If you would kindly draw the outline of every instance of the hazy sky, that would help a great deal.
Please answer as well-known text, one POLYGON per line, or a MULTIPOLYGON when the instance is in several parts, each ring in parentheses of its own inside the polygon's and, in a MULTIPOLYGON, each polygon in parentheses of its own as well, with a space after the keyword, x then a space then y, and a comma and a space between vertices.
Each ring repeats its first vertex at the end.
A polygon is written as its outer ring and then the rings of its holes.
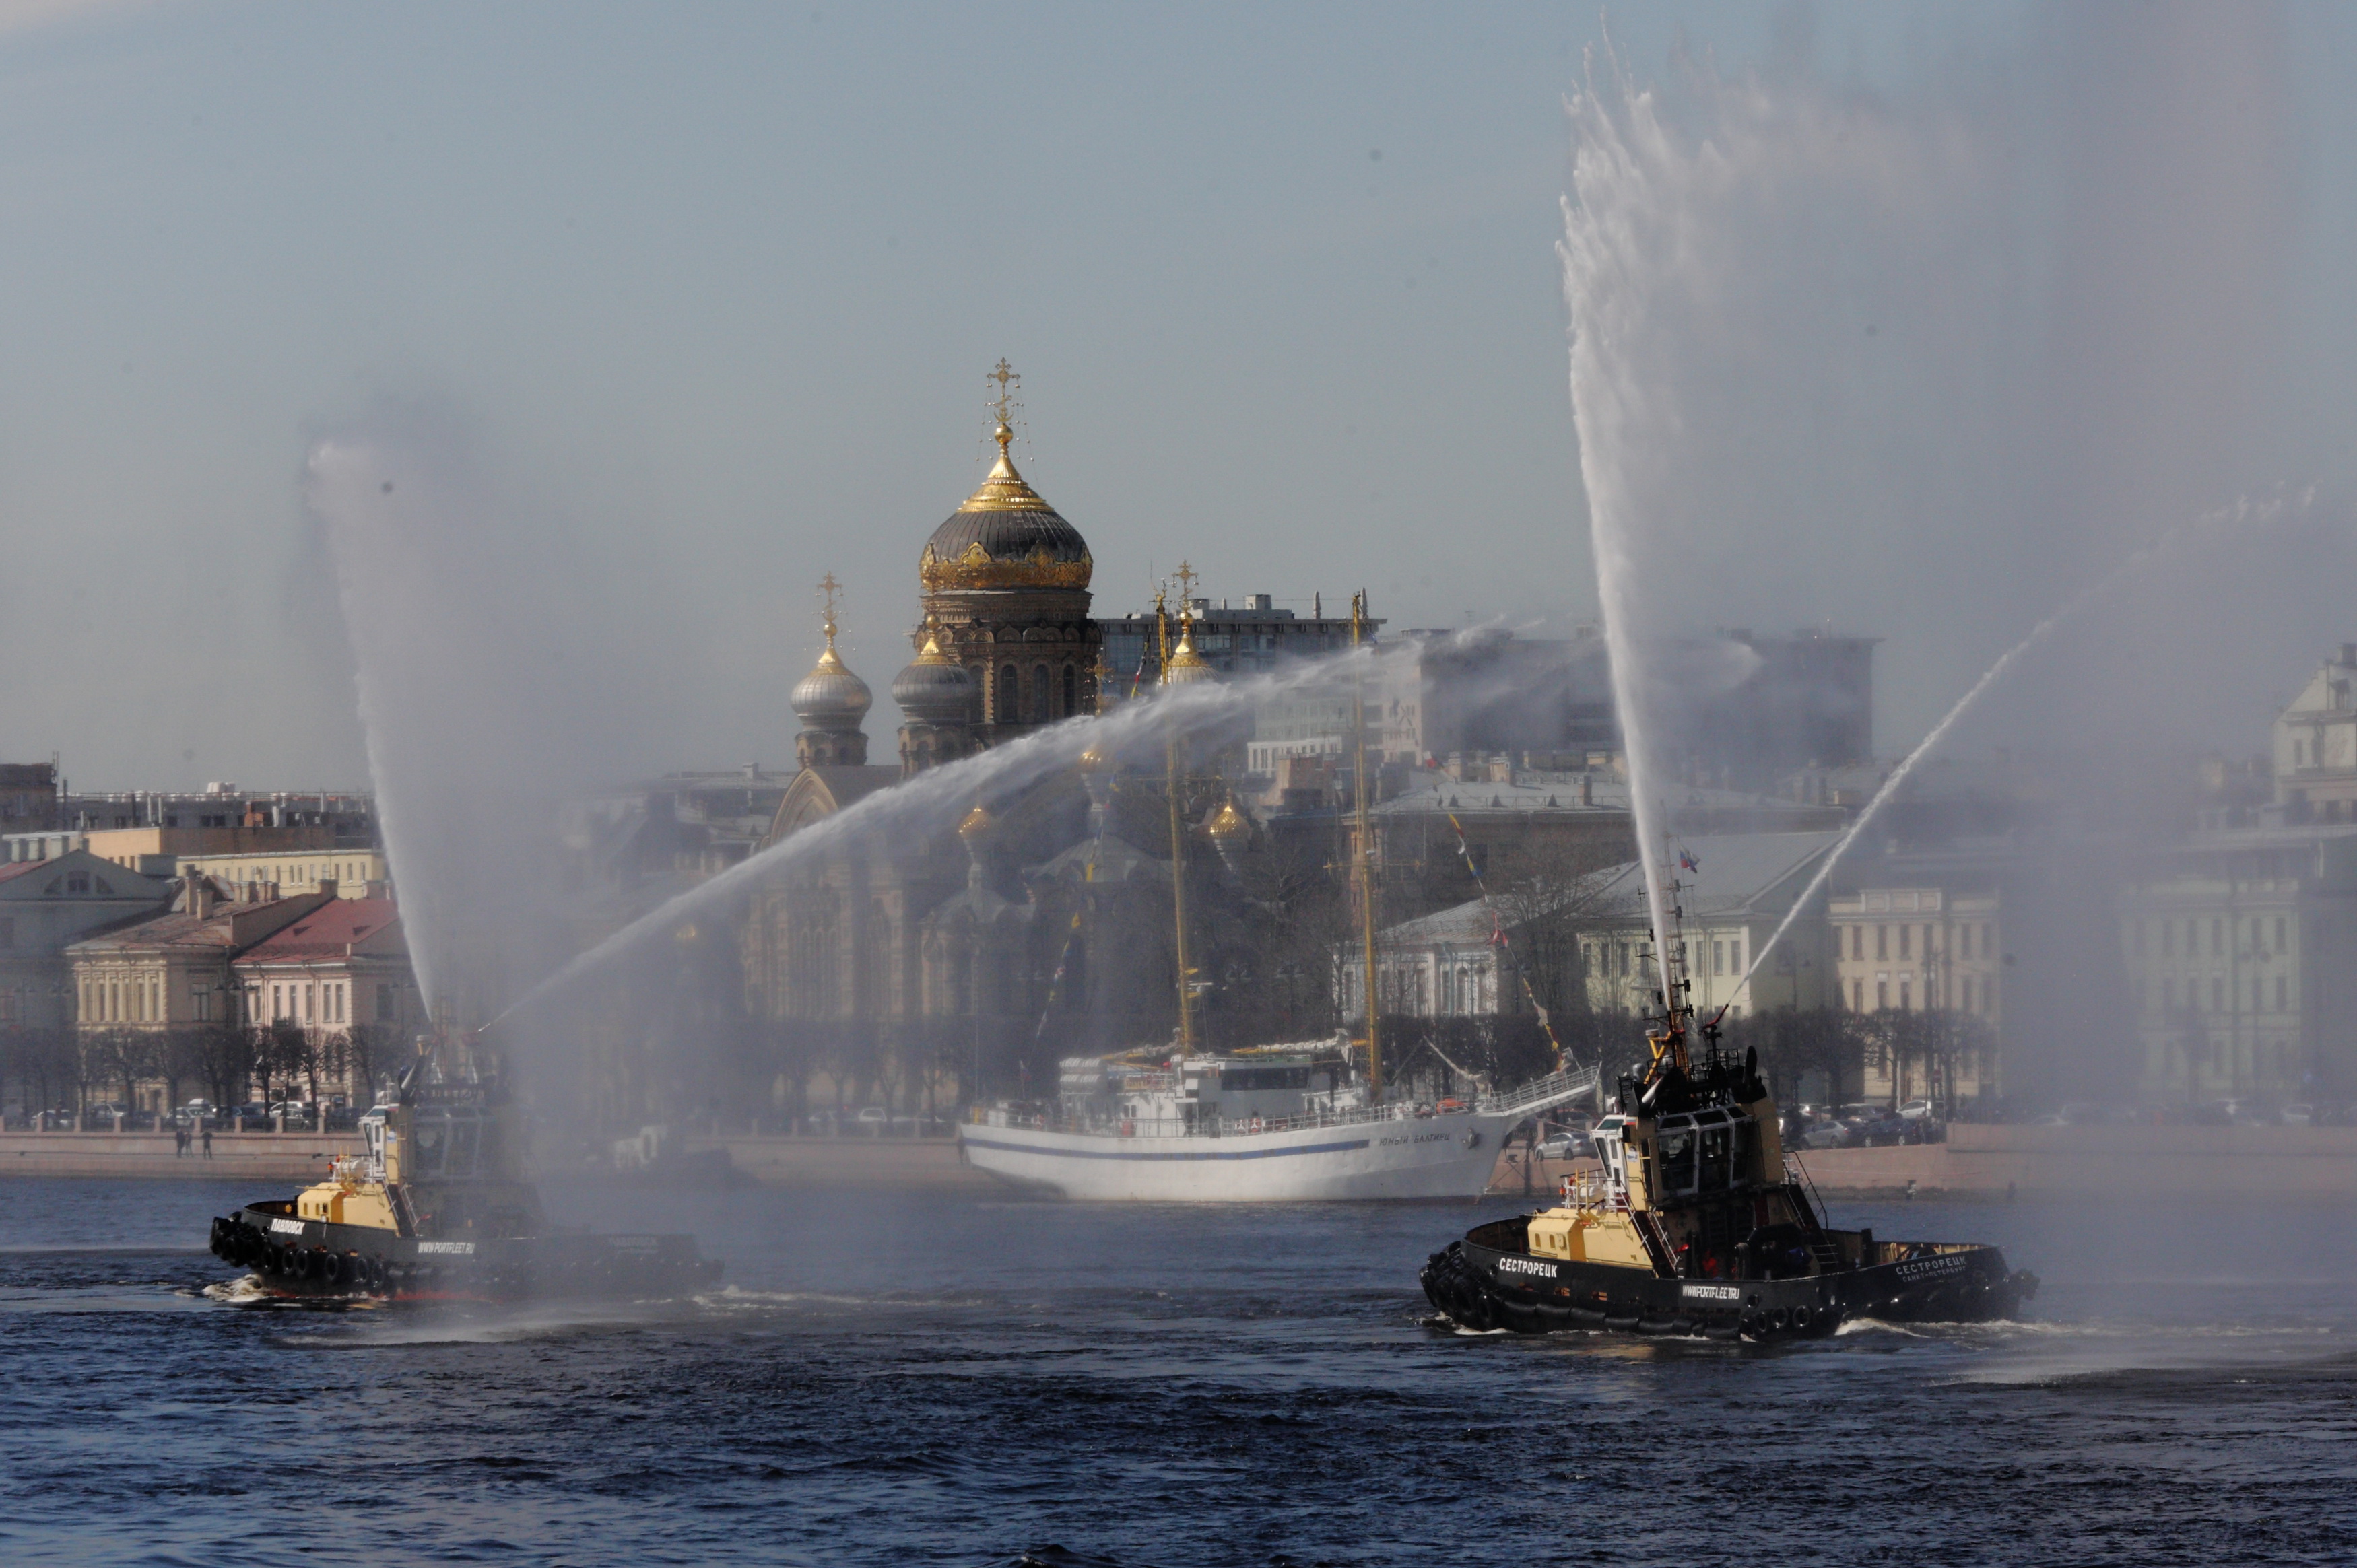
MULTIPOLYGON (((1558 241, 1569 146, 1563 103, 1601 28, 1594 7, 99 5, 0 0, 0 757, 61 757, 81 788, 357 786, 367 777, 334 589, 300 482, 312 441, 397 411, 451 436, 511 514, 518 602, 642 675, 627 694, 578 693, 616 772, 790 759, 788 691, 816 647, 812 584, 829 570, 847 585, 845 657, 879 692, 907 658, 919 546, 980 477, 985 370, 1003 354, 1025 375, 1026 472, 1092 542, 1101 613, 1135 608, 1182 555, 1214 598, 1264 590, 1297 605, 1364 583, 1394 625, 1580 618, 1595 607, 1567 396, 1558 241)), ((2052 70, 2054 15, 2031 6, 1618 5, 1609 27, 1631 73, 1668 77, 1680 30, 1728 72, 1807 70, 1848 91, 1906 95, 1933 77, 1999 81, 2032 164, 2070 130, 2073 87, 2052 70)), ((2271 472, 2341 483, 2357 323, 2350 308, 2352 26, 2320 5, 2285 13, 2283 176, 2293 194, 2286 383, 2259 399, 2271 472)), ((1884 738, 1902 746, 2023 622, 1909 657, 1910 607, 1810 594, 1807 572, 1764 613, 1889 636, 1884 738)), ((888 755, 888 710, 868 726, 888 755)))

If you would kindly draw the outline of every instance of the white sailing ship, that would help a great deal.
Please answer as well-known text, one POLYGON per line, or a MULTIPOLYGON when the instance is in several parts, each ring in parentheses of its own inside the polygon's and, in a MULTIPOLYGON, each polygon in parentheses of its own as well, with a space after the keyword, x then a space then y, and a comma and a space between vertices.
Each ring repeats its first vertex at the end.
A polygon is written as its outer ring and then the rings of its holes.
MULTIPOLYGON (((1178 743, 1168 747, 1178 1029, 1174 1048, 1064 1059, 1054 1107, 976 1106, 959 1135, 967 1163, 1021 1186, 1074 1199, 1213 1202, 1466 1198, 1486 1190, 1508 1132, 1526 1118, 1597 1091, 1597 1070, 1559 1070, 1510 1092, 1422 1105, 1386 1091, 1377 1018, 1369 1008, 1363 1043, 1340 1033, 1334 1039, 1208 1054, 1197 1051, 1185 894, 1178 743)), ((1373 869, 1366 788, 1355 788, 1356 849, 1365 976, 1377 973, 1372 900, 1373 869)), ((1175 649, 1157 597, 1165 686, 1210 677, 1210 669, 1192 648, 1189 617, 1182 608, 1175 649)), ((1357 781, 1369 779, 1362 699, 1353 692, 1357 781)), ((1352 646, 1360 642, 1364 594, 1351 603, 1352 646)), ((1102 832, 1103 795, 1092 789, 1102 832)), ((1084 757, 1093 785, 1104 782, 1084 757)))
POLYGON ((1238 1202, 1469 1198, 1486 1189, 1507 1133, 1528 1118, 1595 1091, 1595 1069, 1554 1073, 1507 1094, 1426 1107, 1396 1099, 1371 1104, 1364 1079, 1351 1080, 1348 1040, 1261 1047, 1224 1056, 1178 1056, 1154 1066, 1125 1058, 1071 1058, 1062 1064, 1061 1093, 1054 1111, 1029 1115, 1003 1106, 980 1108, 960 1132, 963 1157, 973 1165, 1023 1187, 1078 1200, 1238 1202))

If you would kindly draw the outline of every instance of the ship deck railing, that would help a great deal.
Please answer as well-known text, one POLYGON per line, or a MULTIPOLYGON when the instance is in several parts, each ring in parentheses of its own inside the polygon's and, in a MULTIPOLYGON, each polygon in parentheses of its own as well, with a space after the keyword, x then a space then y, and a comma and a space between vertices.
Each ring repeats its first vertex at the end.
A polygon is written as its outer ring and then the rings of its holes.
POLYGON ((1460 1115, 1495 1116, 1533 1113, 1593 1092, 1599 1079, 1597 1069, 1581 1069, 1550 1074, 1501 1096, 1487 1097, 1464 1108, 1438 1111, 1401 1102, 1286 1116, 1204 1119, 1166 1118, 1075 1117, 1046 1113, 1017 1113, 992 1108, 976 1108, 975 1122, 992 1126, 1127 1138, 1228 1137, 1355 1126, 1403 1121, 1443 1120, 1460 1115))

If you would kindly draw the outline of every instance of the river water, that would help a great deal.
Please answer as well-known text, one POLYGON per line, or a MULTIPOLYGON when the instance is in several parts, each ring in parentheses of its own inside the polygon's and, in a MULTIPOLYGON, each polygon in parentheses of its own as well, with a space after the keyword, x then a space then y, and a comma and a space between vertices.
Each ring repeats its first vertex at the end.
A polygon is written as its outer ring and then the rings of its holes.
POLYGON ((381 1563, 1121 1564, 1913 1563, 2206 1564, 2357 1561, 2357 1208, 2073 1210, 2049 1205, 1835 1205, 1884 1237, 1992 1239, 2046 1284, 2022 1324, 1907 1330, 1859 1325, 1831 1340, 1779 1351, 1595 1337, 1471 1337, 1429 1326, 1414 1272, 1440 1241, 1508 1206, 1108 1208, 744 1191, 698 1196, 551 1189, 556 1218, 616 1229, 690 1228, 729 1266, 726 1284, 690 1300, 579 1310, 299 1309, 245 1304, 202 1245, 209 1216, 258 1194, 205 1183, 0 1180, 0 1562, 292 1564, 353 1553, 381 1563))

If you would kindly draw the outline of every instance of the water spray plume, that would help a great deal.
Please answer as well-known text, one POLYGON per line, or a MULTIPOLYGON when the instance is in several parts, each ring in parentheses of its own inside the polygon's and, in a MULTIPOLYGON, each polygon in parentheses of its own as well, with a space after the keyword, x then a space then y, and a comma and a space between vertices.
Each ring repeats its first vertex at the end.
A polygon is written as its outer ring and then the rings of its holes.
POLYGON ((1869 827, 1918 767, 1945 738, 1991 689, 2052 633, 2141 572, 2184 548, 2213 546, 2237 528, 2265 528, 2298 514, 2314 503, 2313 490, 2286 499, 2247 500, 2175 529, 2155 543, 2137 552, 2049 615, 1988 668, 1890 773, 1820 864, 1817 870, 1765 942, 1760 945, 1732 992, 1738 993, 1824 886, 1846 853, 1869 827))
MULTIPOLYGON (((1654 950, 1660 955, 1668 926, 1664 869, 1660 863, 1662 808, 1653 792, 1650 715, 1638 674, 1649 665, 1638 634, 1645 620, 1639 598, 1640 570, 1632 539, 1642 520, 1629 456, 1641 437, 1636 429, 1645 384, 1624 358, 1629 327, 1649 310, 1647 253, 1658 238, 1625 220, 1645 204, 1605 199, 1603 191, 1642 179, 1591 83, 1566 104, 1580 135, 1573 181, 1579 199, 1564 200, 1566 237, 1558 247, 1570 319, 1570 393, 1590 515, 1590 540, 1654 950)), ((1641 128, 1650 126, 1650 104, 1621 83, 1620 98, 1641 128)))

